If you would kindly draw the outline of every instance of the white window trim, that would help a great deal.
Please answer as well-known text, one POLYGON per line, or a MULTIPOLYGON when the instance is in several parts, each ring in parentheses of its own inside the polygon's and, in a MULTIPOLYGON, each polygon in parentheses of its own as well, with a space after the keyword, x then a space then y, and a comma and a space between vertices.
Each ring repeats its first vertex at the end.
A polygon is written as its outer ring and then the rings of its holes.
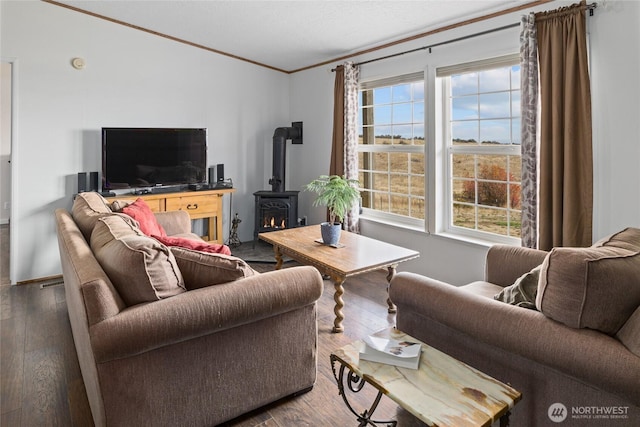
MULTIPOLYGON (((425 221, 401 215, 378 211, 378 210, 367 208, 363 208, 360 217, 360 219, 368 220, 380 223, 392 225, 408 229, 424 232, 426 232, 425 221)), ((428 201, 424 202, 428 204, 428 201)))
POLYGON ((456 74, 467 73, 467 72, 487 70, 504 66, 511 66, 515 63, 519 62, 519 53, 513 53, 511 54, 503 55, 480 60, 471 61, 447 66, 436 67, 436 77, 447 77, 456 74))

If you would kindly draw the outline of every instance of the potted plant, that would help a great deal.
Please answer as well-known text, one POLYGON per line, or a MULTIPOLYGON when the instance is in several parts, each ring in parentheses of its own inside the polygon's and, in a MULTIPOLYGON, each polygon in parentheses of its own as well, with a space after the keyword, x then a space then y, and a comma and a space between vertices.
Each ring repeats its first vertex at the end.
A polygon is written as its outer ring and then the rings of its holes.
POLYGON ((358 202, 360 197, 360 193, 358 189, 359 181, 354 179, 349 179, 336 175, 322 175, 305 186, 305 190, 314 192, 318 195, 313 204, 315 206, 327 206, 329 213, 329 221, 321 223, 321 232, 324 243, 328 245, 337 245, 339 239, 343 221, 347 214, 358 202))

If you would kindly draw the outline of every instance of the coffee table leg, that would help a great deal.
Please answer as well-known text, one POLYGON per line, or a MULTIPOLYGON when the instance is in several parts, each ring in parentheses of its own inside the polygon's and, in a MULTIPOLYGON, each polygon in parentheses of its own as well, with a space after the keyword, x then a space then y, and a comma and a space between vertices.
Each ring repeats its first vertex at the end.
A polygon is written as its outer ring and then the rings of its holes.
POLYGON ((507 413, 500 418, 500 427, 508 427, 509 425, 509 420, 510 412, 508 411, 507 413))
MULTIPOLYGON (((396 272, 397 263, 388 267, 388 274, 386 278, 387 278, 388 284, 391 284, 390 283, 396 272)), ((397 312, 397 308, 395 304, 391 301, 389 297, 387 297, 388 311, 388 313, 395 313, 397 312)), ((389 289, 389 285, 387 287, 387 292, 389 289)))
POLYGON ((357 375, 336 357, 331 353, 330 358, 333 374, 338 386, 339 393, 342 397, 344 402, 349 410, 357 417, 358 427, 373 426, 377 426, 384 423, 387 427, 396 427, 398 422, 394 420, 384 421, 373 420, 372 417, 380 401, 383 394, 380 390, 369 409, 365 409, 362 413, 358 413, 350 403, 347 397, 346 388, 352 393, 357 393, 361 391, 366 383, 365 379, 357 375), (336 372, 336 361, 339 365, 339 369, 336 372))
POLYGON ((337 276, 332 276, 333 281, 335 290, 334 297, 335 305, 334 310, 335 316, 333 331, 335 333, 339 333, 344 332, 344 327, 342 324, 344 317, 342 310, 344 306, 344 302, 342 298, 344 291, 343 284, 346 278, 337 276))
POLYGON ((274 255, 276 259, 276 261, 275 270, 279 270, 282 266, 283 262, 282 254, 280 250, 280 247, 276 245, 273 246, 274 250, 274 255))

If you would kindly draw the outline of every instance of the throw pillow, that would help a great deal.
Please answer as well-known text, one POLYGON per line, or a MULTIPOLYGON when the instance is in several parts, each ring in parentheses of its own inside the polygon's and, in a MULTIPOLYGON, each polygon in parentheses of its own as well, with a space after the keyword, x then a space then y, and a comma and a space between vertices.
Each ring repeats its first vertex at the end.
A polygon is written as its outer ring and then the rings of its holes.
POLYGON ((640 228, 628 228, 598 242, 590 248, 554 248, 546 257, 542 267, 536 301, 537 309, 548 317, 574 328, 590 328, 612 335, 618 331, 640 304, 640 228))
POLYGON ((180 294, 185 291, 184 280, 173 255, 169 249, 154 239, 145 235, 132 224, 132 220, 123 215, 113 214, 100 218, 97 222, 90 239, 91 248, 96 258, 125 302, 129 306, 146 302, 150 302, 180 294))
POLYGON ((177 236, 167 236, 151 235, 164 245, 174 247, 179 247, 192 250, 210 253, 215 253, 227 255, 231 255, 231 252, 228 246, 220 244, 206 242, 202 240, 198 240, 177 236))
POLYGON ((187 290, 191 290, 232 281, 259 274, 254 270, 243 260, 239 258, 222 254, 206 253, 178 247, 169 248, 174 255, 178 266, 183 276, 187 290))
POLYGON ((153 212, 148 205, 143 199, 139 198, 134 202, 126 206, 122 209, 122 213, 130 216, 140 223, 140 228, 143 233, 148 236, 166 236, 166 232, 158 222, 153 212))
POLYGON ((81 231, 87 242, 89 242, 94 226, 99 218, 106 215, 110 215, 112 211, 104 198, 98 192, 84 192, 76 195, 74 201, 72 208, 72 216, 78 227, 81 231))
POLYGON ((513 305, 530 309, 536 309, 535 301, 537 292, 539 277, 542 265, 540 265, 519 277, 512 285, 504 288, 501 292, 494 296, 494 299, 513 305))

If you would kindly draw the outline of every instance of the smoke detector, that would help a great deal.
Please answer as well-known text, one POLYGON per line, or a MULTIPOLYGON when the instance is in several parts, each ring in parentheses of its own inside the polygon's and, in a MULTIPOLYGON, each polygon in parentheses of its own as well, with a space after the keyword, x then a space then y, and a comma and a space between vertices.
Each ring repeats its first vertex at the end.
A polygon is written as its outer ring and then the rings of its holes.
POLYGON ((71 64, 75 69, 80 70, 84 69, 86 64, 84 59, 79 57, 77 57, 72 59, 71 64))

